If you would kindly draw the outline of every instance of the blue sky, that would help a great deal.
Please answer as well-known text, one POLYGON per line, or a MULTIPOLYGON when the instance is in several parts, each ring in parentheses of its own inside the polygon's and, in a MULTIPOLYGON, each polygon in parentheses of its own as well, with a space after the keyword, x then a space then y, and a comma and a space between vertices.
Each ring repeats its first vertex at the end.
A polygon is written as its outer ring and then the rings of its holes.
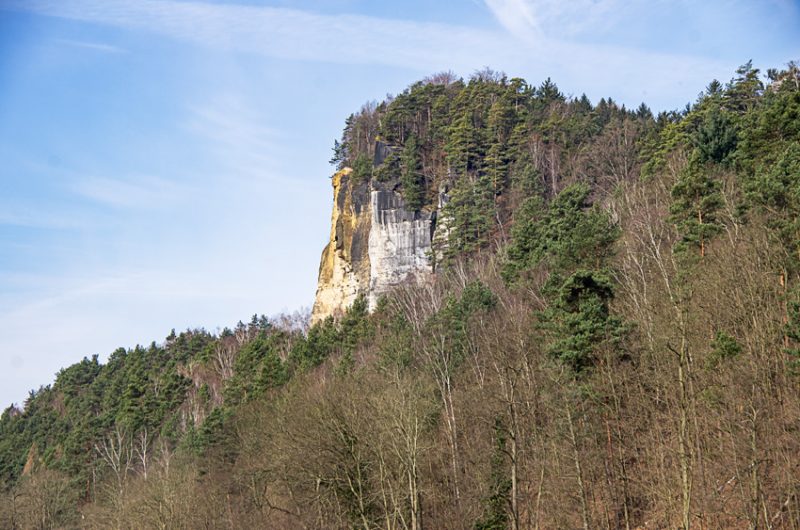
POLYGON ((95 353, 104 358, 117 347, 163 340, 171 328, 204 327, 212 331, 254 314, 292 311, 312 304, 320 252, 328 237, 330 210, 330 149, 347 115, 369 100, 380 99, 429 74, 448 69, 465 76, 485 65, 537 83, 550 75, 568 95, 585 92, 594 102, 606 95, 633 107, 644 100, 656 110, 684 107, 713 78, 728 80, 737 66, 750 59, 763 70, 800 58, 800 6, 797 1, 527 0, 377 1, 356 0, 240 1, 92 0, 0 0, 0 405, 23 401, 28 390, 50 382, 58 369, 95 353))

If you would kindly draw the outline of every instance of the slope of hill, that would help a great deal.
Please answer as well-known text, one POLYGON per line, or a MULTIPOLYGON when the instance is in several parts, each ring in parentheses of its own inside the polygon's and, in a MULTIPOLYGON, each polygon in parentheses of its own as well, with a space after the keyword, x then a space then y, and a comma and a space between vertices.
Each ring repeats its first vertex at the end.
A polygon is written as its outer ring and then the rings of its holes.
POLYGON ((313 327, 304 318, 254 319, 215 336, 199 329, 169 336, 164 343, 115 351, 104 365, 90 358, 61 371, 54 385, 32 392, 22 409, 8 408, 0 419, 0 525, 4 528, 476 528, 797 528, 800 524, 800 365, 800 72, 795 64, 768 72, 766 85, 748 62, 727 85, 715 81, 684 111, 653 115, 645 105, 631 111, 606 99, 566 98, 549 79, 537 87, 486 70, 465 81, 441 73, 350 117, 334 149, 335 197, 331 242, 323 255, 313 327))

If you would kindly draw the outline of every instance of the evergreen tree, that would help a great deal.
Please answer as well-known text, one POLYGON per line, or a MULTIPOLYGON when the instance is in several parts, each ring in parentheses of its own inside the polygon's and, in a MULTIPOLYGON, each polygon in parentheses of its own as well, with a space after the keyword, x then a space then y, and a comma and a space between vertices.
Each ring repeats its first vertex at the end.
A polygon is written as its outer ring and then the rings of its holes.
POLYGON ((335 166, 337 170, 343 168, 346 161, 347 155, 345 147, 343 143, 338 140, 334 140, 333 154, 329 162, 331 165, 335 166))
POLYGON ((402 169, 401 180, 402 192, 406 207, 410 210, 420 210, 425 203, 427 187, 425 178, 422 172, 422 166, 419 153, 419 144, 416 135, 410 135, 407 140, 402 152, 400 159, 400 165, 402 169))
MULTIPOLYGON (((750 201, 767 216, 767 224, 772 228, 784 251, 785 259, 785 273, 796 275, 800 274, 800 146, 795 143, 788 143, 774 164, 759 169, 754 177, 746 182, 746 188, 750 201)), ((787 282, 788 278, 784 277, 782 281, 787 282)))
POLYGON ((368 182, 372 176, 372 168, 373 168, 371 159, 365 154, 361 153, 354 160, 352 169, 351 178, 354 183, 368 182))
POLYGON ((511 234, 511 241, 508 247, 504 275, 507 280, 512 280, 525 270, 540 264, 548 265, 556 283, 559 276, 581 267, 590 268, 603 268, 612 251, 612 245, 618 236, 619 230, 611 221, 607 213, 592 207, 589 202, 590 188, 584 184, 577 184, 566 187, 546 209, 541 199, 536 197, 528 199, 517 212, 511 234))
POLYGON ((543 314, 544 328, 549 330, 551 339, 548 350, 551 355, 572 368, 577 374, 594 364, 596 350, 607 344, 616 345, 621 339, 625 329, 621 320, 611 314, 609 305, 614 295, 611 281, 603 272, 580 269, 571 275, 559 288, 555 300, 543 314))
POLYGON ((687 167, 680 175, 672 190, 673 201, 670 207, 671 220, 677 226, 681 239, 678 245, 678 249, 685 250, 691 248, 696 248, 702 258, 705 254, 707 242, 722 229, 717 220, 717 213, 722 204, 720 188, 720 182, 713 177, 710 170, 700 162, 699 155, 695 152, 687 167))
POLYGON ((653 119, 653 115, 651 110, 643 101, 640 105, 635 112, 636 117, 641 120, 649 121, 653 119))
POLYGON ((507 91, 490 107, 488 119, 488 131, 490 140, 484 163, 484 170, 492 183, 494 193, 496 194, 505 187, 508 170, 508 142, 515 125, 515 114, 511 95, 507 91))
POLYGON ((751 109, 755 105, 758 98, 763 92, 764 86, 762 82, 759 78, 759 70, 752 67, 752 59, 747 62, 736 70, 737 77, 730 81, 725 92, 725 101, 726 107, 735 112, 744 112, 751 109))
POLYGON ((558 101, 564 101, 565 99, 564 95, 559 90, 556 84, 548 77, 539 87, 536 91, 536 96, 547 103, 550 103, 558 101))
POLYGON ((721 163, 726 162, 730 154, 734 151, 737 141, 737 133, 733 122, 727 112, 717 103, 711 103, 708 109, 702 111, 702 121, 692 137, 692 141, 697 151, 697 162, 702 163, 708 162, 721 163))
POLYGON ((450 169, 454 175, 462 176, 466 175, 469 170, 475 169, 476 163, 480 154, 478 151, 479 143, 477 138, 478 134, 472 120, 471 111, 465 111, 454 120, 452 124, 448 129, 448 139, 446 150, 450 169))
POLYGON ((479 250, 488 243, 490 236, 495 224, 495 199, 494 184, 488 175, 484 173, 476 178, 460 178, 451 194, 450 200, 444 207, 442 212, 448 231, 447 245, 444 251, 445 261, 479 250))

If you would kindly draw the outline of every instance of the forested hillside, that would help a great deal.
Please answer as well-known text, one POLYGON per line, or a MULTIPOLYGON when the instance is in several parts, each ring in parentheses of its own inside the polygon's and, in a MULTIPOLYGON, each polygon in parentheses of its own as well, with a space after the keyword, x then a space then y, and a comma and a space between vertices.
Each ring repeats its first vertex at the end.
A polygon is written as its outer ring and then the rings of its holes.
POLYGON ((632 111, 608 99, 565 96, 550 79, 538 85, 485 70, 464 81, 448 73, 435 75, 378 104, 368 104, 347 120, 342 140, 335 142, 332 163, 360 182, 395 182, 410 209, 440 209, 446 236, 434 241, 435 276, 430 282, 409 284, 384 297, 372 315, 360 298, 343 318, 308 326, 306 316, 259 318, 215 334, 196 329, 168 336, 163 343, 115 351, 104 364, 88 358, 59 372, 54 384, 31 393, 22 408, 8 407, 0 419, 0 522, 1 528, 270 528, 343 529, 800 528, 800 69, 793 63, 763 75, 748 62, 726 84, 714 81, 685 110, 655 114, 644 104, 632 111))

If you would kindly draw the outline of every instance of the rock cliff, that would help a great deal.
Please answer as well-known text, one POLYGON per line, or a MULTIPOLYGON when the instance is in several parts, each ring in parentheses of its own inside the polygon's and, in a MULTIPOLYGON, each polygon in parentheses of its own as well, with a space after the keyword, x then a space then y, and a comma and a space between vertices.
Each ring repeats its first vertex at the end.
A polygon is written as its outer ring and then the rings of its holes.
POLYGON ((411 211, 406 208, 396 183, 355 182, 351 168, 344 168, 332 177, 333 193, 330 239, 322 253, 316 297, 312 313, 312 323, 330 316, 339 317, 360 294, 366 296, 370 309, 374 308, 381 294, 410 279, 421 279, 432 273, 432 266, 429 258, 436 225, 437 211, 411 211))

